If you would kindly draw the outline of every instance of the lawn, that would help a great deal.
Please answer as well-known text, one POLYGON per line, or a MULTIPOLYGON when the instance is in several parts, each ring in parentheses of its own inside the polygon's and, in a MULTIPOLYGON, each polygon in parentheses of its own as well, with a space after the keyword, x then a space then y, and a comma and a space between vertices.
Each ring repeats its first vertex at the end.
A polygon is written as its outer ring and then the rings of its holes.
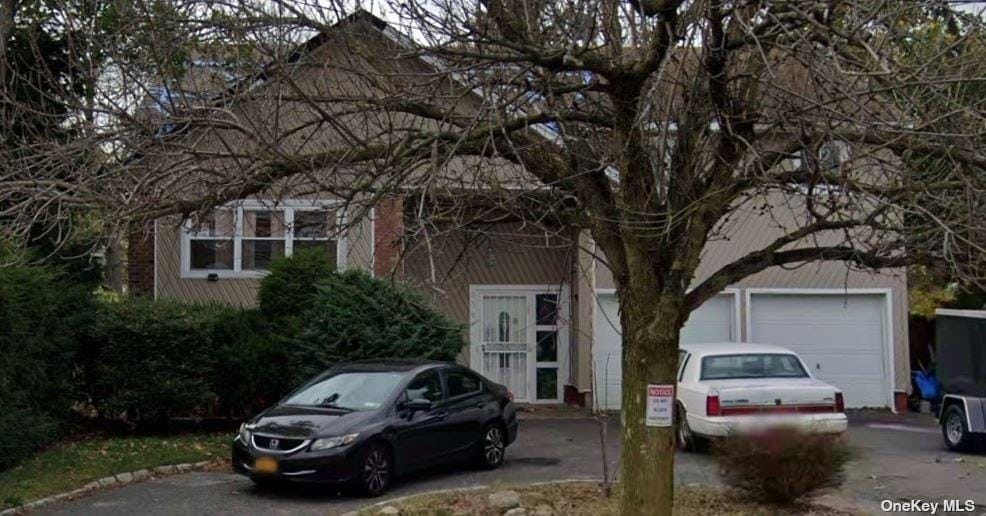
POLYGON ((94 437, 69 441, 51 447, 28 460, 8 470, 0 472, 0 509, 15 506, 58 493, 76 489, 94 480, 116 474, 164 465, 205 461, 227 457, 232 436, 228 433, 198 433, 168 436, 112 437, 94 437))
MULTIPOLYGON (((518 487, 514 488, 502 487, 495 491, 511 489, 520 494, 522 507, 527 508, 527 514, 542 515, 616 516, 618 512, 616 495, 606 499, 597 484, 580 482, 518 487)), ((739 499, 721 490, 706 488, 684 488, 676 491, 674 510, 675 514, 694 516, 717 516, 727 514, 734 516, 785 515, 797 514, 817 516, 843 516, 851 514, 819 506, 775 507, 752 503, 739 499)), ((425 516, 443 516, 465 514, 480 516, 500 516, 501 512, 488 505, 488 497, 495 490, 481 489, 433 495, 422 495, 392 504, 402 515, 425 516)), ((368 516, 377 514, 382 507, 363 509, 359 514, 368 516)))

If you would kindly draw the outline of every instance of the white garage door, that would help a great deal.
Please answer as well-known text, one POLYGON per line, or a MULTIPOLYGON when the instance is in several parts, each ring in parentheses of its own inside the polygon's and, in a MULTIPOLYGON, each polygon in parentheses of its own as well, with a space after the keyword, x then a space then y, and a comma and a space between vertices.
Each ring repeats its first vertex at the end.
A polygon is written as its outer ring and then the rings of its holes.
POLYGON ((842 389, 849 407, 890 407, 889 382, 885 357, 887 338, 884 328, 886 309, 886 297, 882 295, 832 294, 807 295, 797 294, 753 294, 750 298, 750 331, 747 341, 785 346, 798 353, 815 376, 842 389))
MULTIPOLYGON (((595 393, 600 408, 611 410, 619 409, 621 404, 622 388, 622 341, 616 296, 611 294, 599 295, 595 319, 595 338, 593 354, 595 377, 595 393)), ((681 342, 717 342, 738 340, 735 334, 735 297, 731 294, 722 294, 708 301, 692 313, 681 333, 681 342)))

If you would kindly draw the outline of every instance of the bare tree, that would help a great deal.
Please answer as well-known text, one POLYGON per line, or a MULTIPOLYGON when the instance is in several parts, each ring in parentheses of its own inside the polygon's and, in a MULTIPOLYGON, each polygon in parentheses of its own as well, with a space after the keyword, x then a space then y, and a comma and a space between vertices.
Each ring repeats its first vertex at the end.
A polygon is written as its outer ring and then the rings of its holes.
POLYGON ((10 154, 0 169, 0 211, 11 234, 40 218, 57 225, 61 210, 96 209, 112 220, 142 220, 192 212, 258 193, 330 192, 362 210, 384 197, 401 194, 413 202, 419 219, 410 239, 427 248, 436 235, 458 229, 484 236, 493 220, 520 220, 580 246, 591 235, 590 251, 613 272, 624 340, 622 513, 670 514, 673 492, 674 430, 644 425, 646 385, 675 382, 679 332, 692 310, 729 285, 770 267, 838 260, 866 270, 936 261, 973 280, 981 276, 983 201, 983 99, 954 96, 955 86, 985 81, 981 21, 957 16, 939 2, 890 1, 632 0, 551 2, 543 0, 406 0, 381 3, 382 21, 355 11, 356 5, 285 0, 202 2, 188 1, 116 4, 118 25, 100 44, 106 58, 90 64, 100 81, 88 99, 66 100, 84 128, 73 141, 44 144, 40 153, 10 154), (696 268, 711 243, 724 239, 745 209, 771 213, 778 205, 799 214, 773 242, 743 255, 695 284, 696 268), (908 53, 906 45, 945 15, 956 31, 937 48, 908 53), (937 167, 917 169, 915 155, 934 157, 937 167))

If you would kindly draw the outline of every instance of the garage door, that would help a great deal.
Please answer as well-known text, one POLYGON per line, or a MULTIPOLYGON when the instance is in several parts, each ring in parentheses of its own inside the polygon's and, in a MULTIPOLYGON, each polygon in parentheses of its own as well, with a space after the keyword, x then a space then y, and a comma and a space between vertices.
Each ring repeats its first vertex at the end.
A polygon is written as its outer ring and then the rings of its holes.
POLYGON ((887 343, 884 325, 886 310, 886 297, 882 295, 826 294, 814 295, 790 294, 754 294, 750 298, 750 342, 781 345, 790 348, 799 354, 815 376, 842 389, 849 407, 890 407, 889 381, 885 359, 887 343))
MULTIPOLYGON (((619 409, 621 404, 622 388, 622 341, 618 311, 618 305, 615 295, 599 295, 595 321, 595 338, 593 354, 595 377, 595 391, 600 408, 611 410, 619 409)), ((738 340, 734 330, 735 309, 733 294, 722 294, 708 301, 692 313, 681 333, 681 342, 717 342, 738 340)))

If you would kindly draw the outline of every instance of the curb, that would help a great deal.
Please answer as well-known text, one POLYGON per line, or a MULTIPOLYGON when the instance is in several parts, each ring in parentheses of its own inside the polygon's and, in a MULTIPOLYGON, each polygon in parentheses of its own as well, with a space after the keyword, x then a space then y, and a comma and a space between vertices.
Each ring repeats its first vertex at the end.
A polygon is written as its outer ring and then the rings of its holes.
POLYGON ((554 413, 522 412, 517 412, 517 419, 521 421, 540 421, 553 420, 557 421, 572 420, 594 420, 596 419, 592 413, 572 413, 564 414, 554 413))
MULTIPOLYGON (((601 483, 602 479, 595 477, 576 477, 568 479, 537 482, 525 484, 509 484, 497 485, 487 484, 476 486, 442 489, 406 495, 374 503, 346 513, 341 516, 357 516, 360 512, 388 506, 421 496, 424 496, 476 491, 495 488, 509 489, 513 488, 575 483, 587 483, 592 482, 601 483)), ((855 501, 841 498, 836 501, 841 503, 819 503, 820 506, 843 511, 854 511, 865 514, 861 509, 862 505, 855 501)), ((683 487, 707 487, 700 484, 683 484, 683 487)), ((1 512, 0 516, 5 516, 1 512)))
MULTIPOLYGON (((576 483, 601 482, 601 479, 594 477, 576 477, 567 479, 537 482, 522 484, 505 484, 496 486, 489 484, 474 486, 451 488, 420 492, 389 499, 371 504, 356 510, 345 513, 341 516, 356 516, 359 512, 385 506, 403 502, 409 499, 424 496, 475 491, 494 488, 510 489, 512 487, 524 487, 576 483)), ((0 516, 5 516, 1 512, 0 516)))
POLYGON ((81 496, 91 494, 104 489, 132 484, 155 478, 194 471, 202 469, 211 464, 213 461, 202 461, 202 462, 167 465, 116 474, 98 479, 88 483, 78 489, 53 495, 18 506, 0 511, 0 516, 10 516, 33 510, 81 496))

